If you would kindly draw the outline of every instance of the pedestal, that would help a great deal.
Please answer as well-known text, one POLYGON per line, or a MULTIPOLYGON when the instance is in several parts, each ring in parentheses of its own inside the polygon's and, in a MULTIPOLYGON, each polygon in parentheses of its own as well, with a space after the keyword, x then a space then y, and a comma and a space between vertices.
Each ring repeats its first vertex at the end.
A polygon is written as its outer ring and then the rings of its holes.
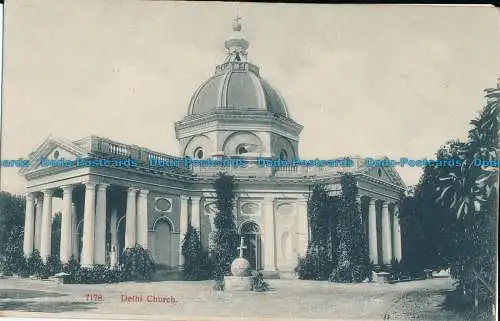
POLYGON ((250 291, 251 289, 251 277, 247 276, 225 276, 224 279, 224 285, 225 291, 250 291))
POLYGON ((379 272, 377 273, 376 274, 376 278, 375 282, 378 283, 389 283, 390 279, 391 273, 385 272, 379 272))

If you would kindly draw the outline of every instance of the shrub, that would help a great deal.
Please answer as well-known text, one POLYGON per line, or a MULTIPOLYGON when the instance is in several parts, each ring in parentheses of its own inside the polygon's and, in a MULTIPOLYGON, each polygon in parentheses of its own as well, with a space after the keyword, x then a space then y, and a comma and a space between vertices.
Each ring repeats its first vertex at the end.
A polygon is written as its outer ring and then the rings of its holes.
POLYGON ((123 281, 140 281, 151 280, 155 271, 155 265, 150 252, 138 244, 137 244, 132 248, 127 248, 124 252, 120 259, 120 263, 122 278, 123 281))
POLYGON ((66 279, 68 283, 75 284, 82 284, 84 281, 85 277, 79 263, 78 262, 74 256, 71 256, 70 261, 69 259, 68 263, 64 264, 62 270, 66 273, 70 274, 66 279))
POLYGON ((42 271, 44 263, 43 262, 39 252, 36 248, 27 259, 27 274, 30 275, 40 276, 40 272, 42 271))
POLYGON ((114 283, 121 281, 121 272, 117 270, 110 270, 107 266, 103 265, 95 265, 91 267, 81 267, 77 260, 72 256, 67 264, 64 264, 63 269, 62 267, 63 272, 70 274, 65 278, 65 282, 73 284, 91 284, 114 283))
POLYGON ((225 287, 224 280, 217 279, 214 281, 216 281, 212 288, 214 289, 212 290, 219 291, 224 291, 225 287))
POLYGON ((9 234, 7 246, 3 252, 5 256, 2 262, 0 267, 2 271, 6 274, 23 274, 26 268, 26 262, 23 251, 22 245, 23 235, 23 231, 22 227, 15 227, 9 234))
POLYGON ((62 271, 62 266, 61 261, 60 261, 58 256, 54 255, 52 255, 47 258, 46 267, 47 272, 49 276, 52 276, 62 271))
POLYGON ((262 273, 255 270, 251 272, 251 290, 254 291, 258 292, 262 292, 270 290, 270 286, 264 281, 262 273))
POLYGON ((333 263, 328 259, 327 253, 328 249, 324 247, 318 246, 311 246, 308 250, 305 257, 299 257, 297 267, 296 265, 295 271, 298 275, 299 279, 308 280, 327 280, 330 273, 333 267, 333 263))
POLYGON ((329 279, 331 282, 348 283, 353 282, 353 266, 346 254, 346 252, 341 252, 338 263, 337 267, 331 272, 329 279))
POLYGON ((214 259, 210 256, 209 255, 208 251, 202 251, 200 257, 199 265, 200 265, 200 276, 199 280, 205 280, 212 279, 214 278, 214 274, 215 264, 214 259))
POLYGON ((199 235, 196 229, 189 223, 187 231, 185 235, 181 250, 184 257, 183 276, 183 280, 200 280, 202 271, 201 270, 201 257, 202 253, 201 248, 201 243, 199 235))
POLYGON ((232 262, 236 257, 235 250, 237 246, 239 237, 235 231, 231 231, 228 230, 224 231, 217 231, 213 232, 213 236, 215 243, 212 249, 214 264, 214 278, 218 280, 223 280, 224 275, 230 275, 230 266, 232 262))

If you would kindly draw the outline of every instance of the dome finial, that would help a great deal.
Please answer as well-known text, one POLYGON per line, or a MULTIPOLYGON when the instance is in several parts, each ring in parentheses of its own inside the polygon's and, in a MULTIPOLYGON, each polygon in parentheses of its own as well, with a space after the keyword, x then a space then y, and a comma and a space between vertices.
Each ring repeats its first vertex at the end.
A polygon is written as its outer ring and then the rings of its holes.
POLYGON ((240 30, 241 32, 242 27, 241 23, 238 21, 241 20, 241 17, 237 14, 235 18, 234 17, 233 26, 233 31, 239 32, 240 30))
POLYGON ((225 62, 232 61, 246 61, 247 57, 247 50, 249 46, 249 43, 241 32, 242 27, 240 21, 241 17, 237 14, 233 21, 233 31, 229 38, 225 42, 225 48, 227 49, 228 55, 226 58, 225 62))

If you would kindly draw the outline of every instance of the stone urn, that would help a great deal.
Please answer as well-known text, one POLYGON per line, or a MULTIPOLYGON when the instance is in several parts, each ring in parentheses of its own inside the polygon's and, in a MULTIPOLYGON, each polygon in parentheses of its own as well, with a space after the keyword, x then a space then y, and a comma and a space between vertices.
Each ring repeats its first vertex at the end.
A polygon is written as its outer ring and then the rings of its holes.
POLYGON ((241 258, 237 258, 232 262, 231 267, 231 272, 233 276, 242 277, 249 276, 250 272, 250 263, 246 259, 239 257, 241 258))

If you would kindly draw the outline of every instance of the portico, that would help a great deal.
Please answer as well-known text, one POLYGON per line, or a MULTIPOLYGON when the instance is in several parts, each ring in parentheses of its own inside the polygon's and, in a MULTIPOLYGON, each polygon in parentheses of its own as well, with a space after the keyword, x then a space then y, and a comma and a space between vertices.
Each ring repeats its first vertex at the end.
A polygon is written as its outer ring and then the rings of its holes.
MULTIPOLYGON (((82 177, 80 183, 68 182, 62 182, 58 187, 48 183, 49 187, 42 187, 38 192, 33 188, 26 194, 26 208, 28 209, 25 222, 26 230, 24 237, 24 252, 26 256, 30 255, 34 249, 38 249, 44 262, 51 254, 52 202, 54 197, 62 198, 60 251, 59 256, 62 263, 67 263, 72 255, 79 259, 81 264, 87 266, 98 264, 109 264, 110 241, 117 248, 117 228, 118 210, 123 202, 115 197, 121 195, 127 187, 99 181, 92 176, 82 177), (111 239, 106 239, 106 231, 110 231, 111 239), (83 226, 82 233, 78 231, 78 226, 83 226)), ((126 195, 127 199, 125 215, 128 222, 125 231, 126 247, 134 246, 136 241, 147 249, 148 244, 147 205, 148 190, 143 188, 128 187, 126 195)))

